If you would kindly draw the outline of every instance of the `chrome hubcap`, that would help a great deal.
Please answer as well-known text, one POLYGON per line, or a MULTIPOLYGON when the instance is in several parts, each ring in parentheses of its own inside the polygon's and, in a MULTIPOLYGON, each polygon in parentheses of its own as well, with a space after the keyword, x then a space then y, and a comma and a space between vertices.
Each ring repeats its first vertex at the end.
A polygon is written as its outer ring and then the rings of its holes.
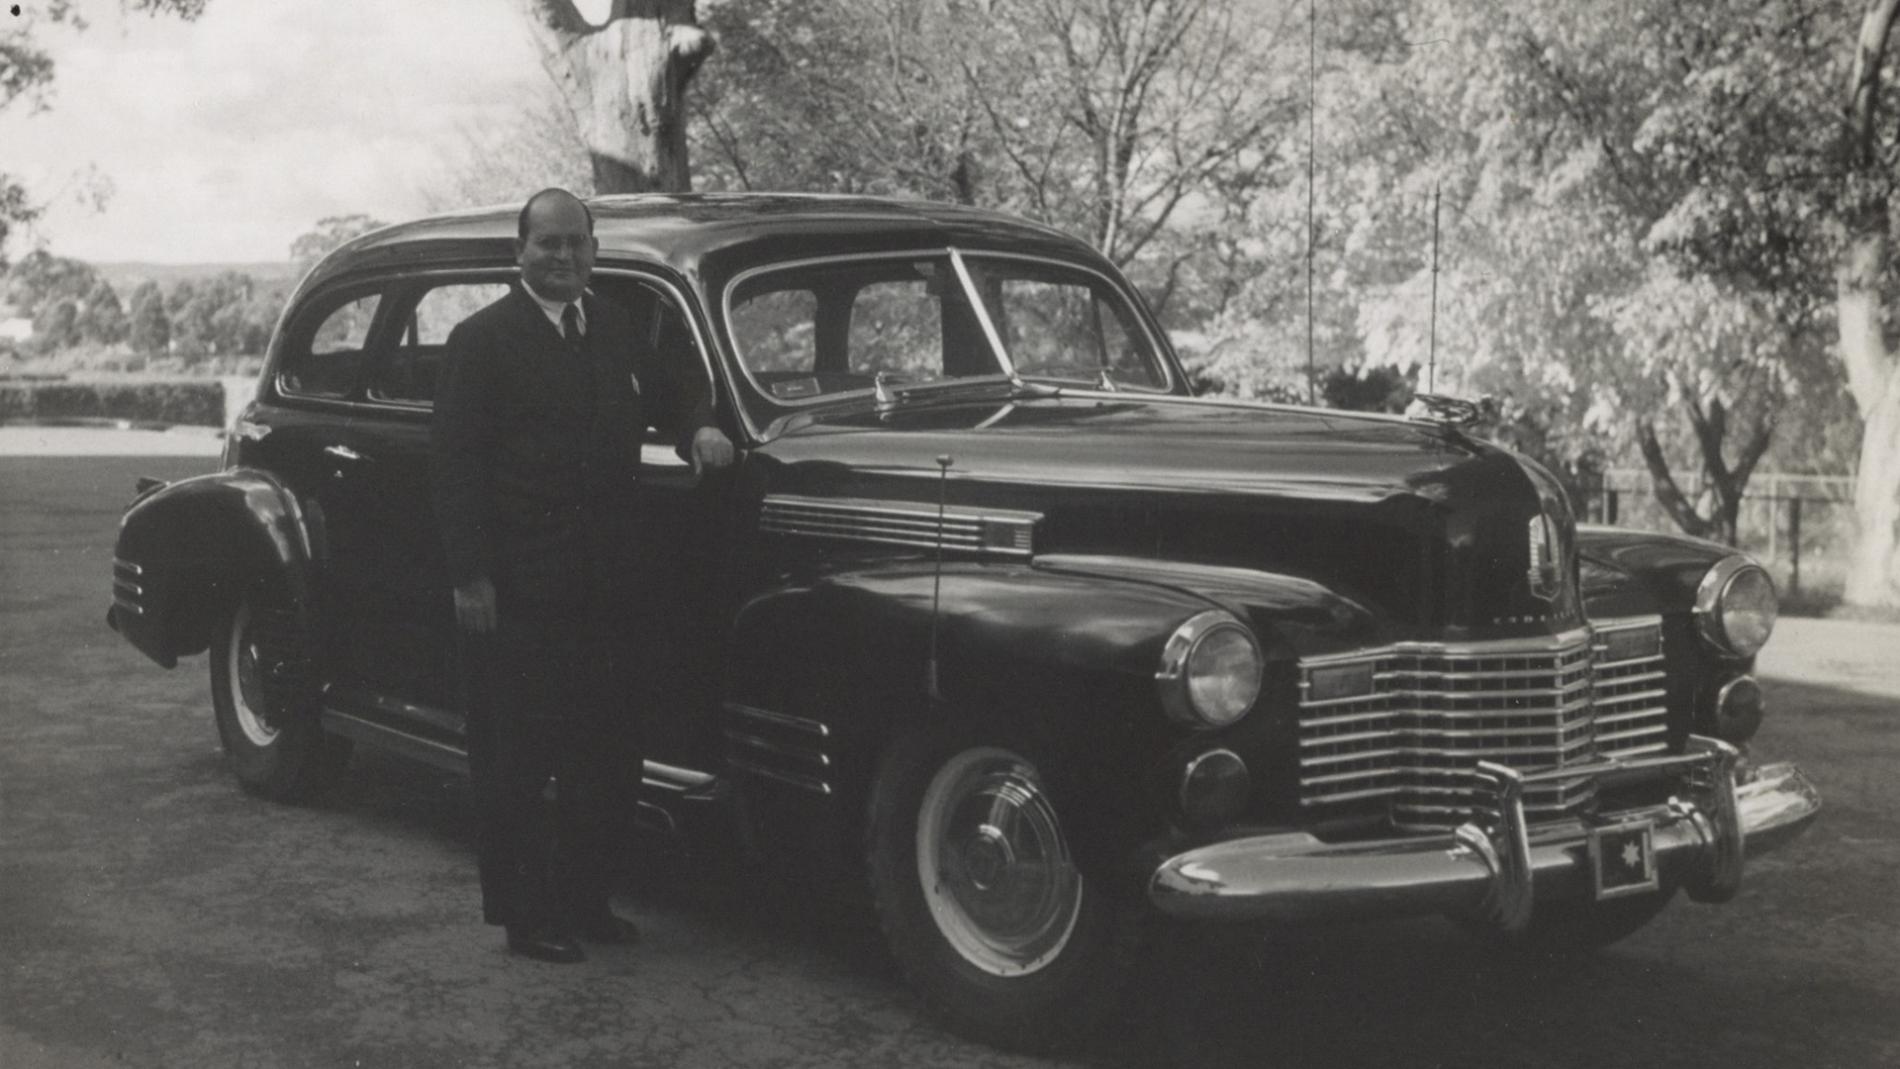
POLYGON ((231 630, 229 655, 227 659, 230 674, 229 687, 237 724, 247 741, 260 748, 272 745, 279 732, 267 722, 258 711, 265 707, 264 667, 257 639, 253 628, 251 606, 246 602, 238 608, 231 630))
POLYGON ((921 803, 916 846, 920 879, 926 903, 939 930, 966 961, 992 975, 1015 976, 1037 971, 1057 957, 1070 939, 1081 907, 1082 879, 1073 864, 1058 819, 1032 764, 1001 748, 979 748, 961 752, 944 764, 927 787, 921 803))

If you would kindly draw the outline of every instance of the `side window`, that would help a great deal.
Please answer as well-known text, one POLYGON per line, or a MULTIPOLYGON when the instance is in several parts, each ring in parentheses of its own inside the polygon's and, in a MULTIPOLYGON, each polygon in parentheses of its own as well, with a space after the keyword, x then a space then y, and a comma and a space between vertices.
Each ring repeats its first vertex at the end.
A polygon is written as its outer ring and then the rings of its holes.
POLYGON ((812 377, 817 361, 816 341, 817 295, 810 289, 784 289, 762 292, 732 307, 729 327, 746 370, 774 396, 782 399, 809 396, 819 392, 812 377))
POLYGON ((448 335, 454 326, 481 308, 505 295, 508 287, 504 283, 466 282, 440 285, 425 292, 408 313, 392 351, 373 369, 368 396, 377 401, 424 405, 432 403, 448 335))
POLYGON ((381 298, 381 294, 370 294, 345 301, 321 313, 314 324, 293 334, 284 356, 279 378, 280 387, 284 392, 299 396, 323 398, 342 398, 348 396, 356 381, 364 360, 369 331, 381 298))
POLYGON ((936 378, 943 371, 943 333, 941 304, 923 279, 872 283, 859 290, 852 305, 847 347, 850 371, 867 375, 882 371, 907 376, 936 378))
POLYGON ((815 345, 816 295, 810 290, 792 289, 763 293, 733 309, 732 331, 739 337, 747 368, 755 372, 808 372, 815 367, 815 345))
MULTIPOLYGON (((703 397, 718 398, 707 362, 684 310, 676 297, 655 285, 642 281, 631 286, 634 296, 630 304, 636 331, 647 341, 658 363, 647 371, 663 377, 663 381, 641 381, 642 391, 671 391, 680 395, 673 400, 681 404, 703 397)), ((668 428, 661 433, 663 437, 679 428, 668 428)))

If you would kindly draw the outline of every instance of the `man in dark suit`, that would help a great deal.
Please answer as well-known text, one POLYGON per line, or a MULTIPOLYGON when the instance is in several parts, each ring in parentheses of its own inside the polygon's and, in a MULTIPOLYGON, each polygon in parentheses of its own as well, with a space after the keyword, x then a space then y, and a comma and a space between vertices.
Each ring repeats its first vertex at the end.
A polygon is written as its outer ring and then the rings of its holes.
POLYGON ((459 324, 451 333, 434 416, 435 507, 447 559, 461 648, 470 765, 477 812, 484 919, 505 927, 511 952, 558 963, 583 960, 580 940, 624 944, 638 937, 631 923, 611 913, 608 902, 615 780, 639 775, 638 726, 628 697, 633 613, 654 611, 635 602, 638 550, 632 491, 644 428, 652 424, 679 435, 696 469, 725 467, 734 458, 731 443, 713 423, 707 385, 673 369, 683 355, 649 352, 626 310, 586 289, 598 246, 589 209, 572 194, 556 189, 537 193, 521 209, 516 248, 522 284, 459 324))

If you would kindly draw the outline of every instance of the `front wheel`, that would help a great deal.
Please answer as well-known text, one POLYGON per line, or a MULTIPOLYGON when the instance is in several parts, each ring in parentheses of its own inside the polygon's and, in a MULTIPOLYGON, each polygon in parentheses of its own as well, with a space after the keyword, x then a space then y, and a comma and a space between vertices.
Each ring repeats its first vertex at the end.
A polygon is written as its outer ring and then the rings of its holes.
POLYGON ((279 801, 303 801, 315 796, 335 781, 349 760, 350 741, 324 732, 317 717, 302 635, 293 609, 261 588, 242 596, 227 616, 211 646, 210 669, 215 718, 222 747, 231 760, 239 782, 246 790, 279 801))
POLYGON ((1037 766, 1019 747, 952 732, 929 732, 897 742, 881 764, 870 796, 867 841, 870 883, 876 911, 892 954, 928 1007, 955 1030, 998 1046, 1035 1052, 1071 1045, 1113 1009, 1138 947, 1138 916, 1130 906, 1115 901, 1077 867, 1055 797, 1037 766))

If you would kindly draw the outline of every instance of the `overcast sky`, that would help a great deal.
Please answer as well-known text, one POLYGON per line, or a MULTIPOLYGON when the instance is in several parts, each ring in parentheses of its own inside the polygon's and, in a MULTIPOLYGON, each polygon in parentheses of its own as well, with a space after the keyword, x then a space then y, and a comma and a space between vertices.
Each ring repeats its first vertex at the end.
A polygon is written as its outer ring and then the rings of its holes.
POLYGON ((84 0, 91 27, 82 33, 42 26, 39 36, 58 64, 50 111, 30 115, 24 100, 0 117, 0 169, 22 179, 36 198, 56 197, 36 233, 12 246, 17 255, 36 237, 56 253, 98 262, 133 260, 173 262, 284 260, 291 242, 324 216, 365 212, 392 222, 425 212, 424 193, 463 144, 456 131, 507 111, 512 101, 541 91, 545 79, 514 3, 500 0, 213 0, 198 23, 120 14, 116 0, 84 0), (103 213, 77 204, 75 179, 91 166, 115 188, 103 213))

